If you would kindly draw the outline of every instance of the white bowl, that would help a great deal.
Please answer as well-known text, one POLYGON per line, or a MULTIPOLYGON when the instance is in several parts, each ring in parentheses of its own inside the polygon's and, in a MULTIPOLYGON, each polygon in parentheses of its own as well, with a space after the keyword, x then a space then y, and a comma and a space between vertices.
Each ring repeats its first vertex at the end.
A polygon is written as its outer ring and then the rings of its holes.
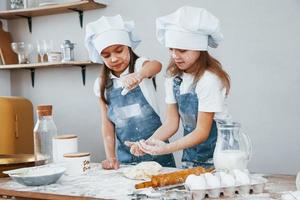
POLYGON ((16 169, 17 170, 4 171, 3 173, 7 174, 8 175, 15 181, 21 184, 29 186, 34 186, 47 185, 55 183, 64 173, 66 169, 66 168, 60 166, 46 165, 44 166, 32 167, 16 169))

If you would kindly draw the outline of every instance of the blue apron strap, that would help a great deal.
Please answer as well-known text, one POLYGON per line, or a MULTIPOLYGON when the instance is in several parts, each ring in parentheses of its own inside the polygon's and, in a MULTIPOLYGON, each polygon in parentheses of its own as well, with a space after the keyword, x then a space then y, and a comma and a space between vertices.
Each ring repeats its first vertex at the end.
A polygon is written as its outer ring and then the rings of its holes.
POLYGON ((182 78, 180 76, 176 76, 175 78, 174 76, 173 83, 173 92, 176 100, 178 103, 178 99, 180 95, 180 86, 182 82, 182 78))

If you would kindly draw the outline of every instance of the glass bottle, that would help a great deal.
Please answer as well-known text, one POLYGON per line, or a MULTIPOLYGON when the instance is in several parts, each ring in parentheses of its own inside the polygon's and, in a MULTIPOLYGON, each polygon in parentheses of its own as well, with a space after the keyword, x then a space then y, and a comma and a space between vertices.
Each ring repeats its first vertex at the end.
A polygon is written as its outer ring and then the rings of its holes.
POLYGON ((55 124, 53 120, 52 111, 52 105, 40 105, 38 106, 37 107, 37 115, 38 119, 35 125, 34 130, 34 149, 35 161, 36 165, 40 165, 43 163, 47 164, 52 162, 53 161, 52 148, 52 138, 56 136, 57 136, 57 129, 55 124))

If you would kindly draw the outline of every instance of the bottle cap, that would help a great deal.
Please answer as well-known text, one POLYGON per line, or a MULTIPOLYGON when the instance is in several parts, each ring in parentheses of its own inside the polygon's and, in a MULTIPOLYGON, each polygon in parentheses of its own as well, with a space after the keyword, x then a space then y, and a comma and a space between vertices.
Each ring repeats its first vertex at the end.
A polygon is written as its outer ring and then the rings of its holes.
POLYGON ((73 139, 78 137, 75 135, 70 134, 67 134, 63 135, 55 136, 54 139, 63 139, 61 140, 66 139, 73 139))
POLYGON ((52 105, 38 105, 37 108, 37 112, 39 116, 51 116, 52 114, 52 105))

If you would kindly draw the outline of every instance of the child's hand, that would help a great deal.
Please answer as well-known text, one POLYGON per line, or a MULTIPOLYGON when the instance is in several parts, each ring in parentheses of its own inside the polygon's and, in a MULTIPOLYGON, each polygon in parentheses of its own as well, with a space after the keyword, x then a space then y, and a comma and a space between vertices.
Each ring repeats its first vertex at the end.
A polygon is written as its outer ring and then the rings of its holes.
POLYGON ((135 156, 142 156, 146 154, 139 148, 138 142, 135 142, 125 141, 125 145, 129 147, 130 147, 130 153, 134 155, 135 156))
POLYGON ((168 144, 160 140, 154 139, 149 139, 151 140, 144 141, 140 141, 139 144, 139 148, 144 152, 151 155, 161 155, 170 153, 168 148, 168 144))
POLYGON ((105 169, 109 169, 107 170, 112 169, 119 169, 120 166, 118 160, 115 158, 109 158, 101 162, 102 168, 105 169))
POLYGON ((125 90, 126 89, 128 91, 134 89, 143 79, 142 75, 139 73, 132 73, 130 74, 129 74, 123 77, 121 81, 122 81, 122 84, 125 90))

